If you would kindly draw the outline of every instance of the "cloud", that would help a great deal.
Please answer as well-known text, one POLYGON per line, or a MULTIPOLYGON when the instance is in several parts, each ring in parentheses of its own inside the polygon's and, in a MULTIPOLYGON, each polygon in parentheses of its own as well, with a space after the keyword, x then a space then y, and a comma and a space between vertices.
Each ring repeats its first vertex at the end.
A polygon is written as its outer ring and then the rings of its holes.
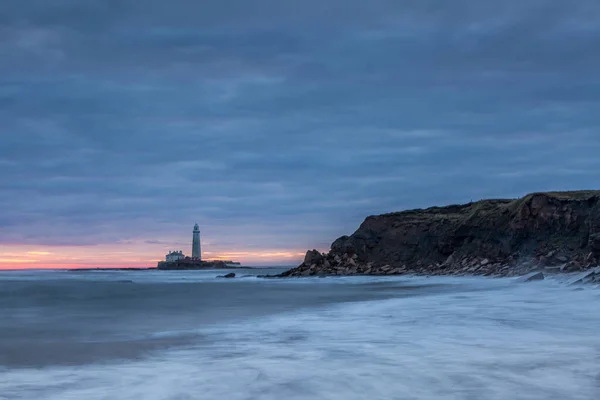
POLYGON ((187 243, 189 226, 198 220, 217 253, 266 249, 271 254, 292 254, 305 247, 326 248, 335 237, 352 231, 369 214, 489 197, 513 197, 535 190, 593 188, 597 183, 600 110, 600 54, 600 7, 596 1, 433 1, 254 1, 139 1, 59 0, 53 2, 4 0, 0 10, 0 243, 86 246, 144 241, 149 245, 187 243))

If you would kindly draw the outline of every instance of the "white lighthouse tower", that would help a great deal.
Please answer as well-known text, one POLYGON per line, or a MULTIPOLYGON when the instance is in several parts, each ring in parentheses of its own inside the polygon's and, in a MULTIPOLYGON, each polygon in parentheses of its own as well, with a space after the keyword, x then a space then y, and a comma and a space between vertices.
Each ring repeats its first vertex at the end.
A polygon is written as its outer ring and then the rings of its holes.
POLYGON ((200 231, 197 222, 194 226, 193 234, 192 253, 192 258, 195 259, 201 260, 201 252, 200 235, 200 231))

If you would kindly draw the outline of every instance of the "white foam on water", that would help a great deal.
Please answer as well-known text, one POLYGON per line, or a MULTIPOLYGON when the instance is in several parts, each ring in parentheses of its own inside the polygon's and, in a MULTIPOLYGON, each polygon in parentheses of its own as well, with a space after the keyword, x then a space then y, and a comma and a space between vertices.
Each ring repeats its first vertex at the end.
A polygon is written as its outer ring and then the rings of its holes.
POLYGON ((495 290, 467 291, 335 305, 323 308, 252 319, 227 326, 215 326, 202 332, 218 340, 191 348, 167 351, 142 360, 113 364, 11 370, 0 373, 0 399, 97 400, 119 399, 170 400, 210 399, 245 400, 321 399, 336 400, 390 399, 459 400, 596 400, 600 398, 600 292, 593 290, 577 291, 549 281, 526 284, 491 284, 495 290))

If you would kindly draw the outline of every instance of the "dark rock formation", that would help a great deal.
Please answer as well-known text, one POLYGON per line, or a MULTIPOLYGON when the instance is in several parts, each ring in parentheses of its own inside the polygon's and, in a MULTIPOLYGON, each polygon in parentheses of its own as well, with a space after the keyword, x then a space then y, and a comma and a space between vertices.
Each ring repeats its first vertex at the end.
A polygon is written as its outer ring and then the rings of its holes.
POLYGON ((594 256, 599 257, 600 259, 600 233, 595 233, 591 235, 590 235, 588 239, 588 244, 589 242, 590 249, 594 256))
POLYGON ((313 251, 308 250, 306 254, 304 261, 304 264, 308 265, 317 264, 323 262, 324 258, 323 254, 316 250, 311 250, 313 251))
POLYGON ((217 278, 235 278, 236 276, 236 274, 234 273, 227 273, 229 274, 217 276, 217 278))
POLYGON ((535 193, 516 200, 484 200, 468 204, 407 211, 368 217, 353 235, 341 237, 333 242, 330 252, 324 255, 315 250, 309 251, 302 265, 281 275, 283 276, 341 275, 364 274, 386 275, 410 273, 421 274, 470 274, 512 276, 522 275, 541 268, 553 272, 585 270, 595 265, 600 258, 600 191, 535 193))

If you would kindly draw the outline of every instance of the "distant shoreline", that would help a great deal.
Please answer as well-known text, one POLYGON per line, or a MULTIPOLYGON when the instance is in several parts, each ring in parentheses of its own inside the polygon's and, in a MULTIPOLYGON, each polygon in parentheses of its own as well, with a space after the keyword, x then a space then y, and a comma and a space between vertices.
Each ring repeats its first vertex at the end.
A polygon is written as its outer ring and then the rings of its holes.
MULTIPOLYGON (((86 271, 137 271, 158 270, 158 267, 96 267, 74 268, 57 267, 53 268, 10 268, 12 269, 4 268, 0 269, 0 274, 3 272, 18 272, 27 271, 31 272, 36 271, 62 271, 66 272, 73 271, 77 272, 86 271)), ((241 266, 225 268, 201 268, 205 270, 240 269, 288 269, 294 267, 290 265, 283 265, 281 266, 241 266)), ((189 270, 201 270, 199 269, 186 269, 189 270)))
POLYGON ((94 268, 83 268, 67 269, 63 269, 61 270, 68 271, 127 271, 134 270, 132 271, 145 270, 156 270, 159 268, 153 267, 143 267, 139 268, 133 267, 98 267, 94 268))
POLYGON ((133 267, 107 267, 85 268, 63 269, 59 268, 53 269, 46 269, 49 270, 74 271, 77 272, 100 271, 143 271, 150 270, 173 271, 181 271, 210 270, 235 269, 282 269, 289 268, 289 266, 233 266, 225 268, 201 268, 179 269, 160 269, 156 267, 137 268, 133 267))

